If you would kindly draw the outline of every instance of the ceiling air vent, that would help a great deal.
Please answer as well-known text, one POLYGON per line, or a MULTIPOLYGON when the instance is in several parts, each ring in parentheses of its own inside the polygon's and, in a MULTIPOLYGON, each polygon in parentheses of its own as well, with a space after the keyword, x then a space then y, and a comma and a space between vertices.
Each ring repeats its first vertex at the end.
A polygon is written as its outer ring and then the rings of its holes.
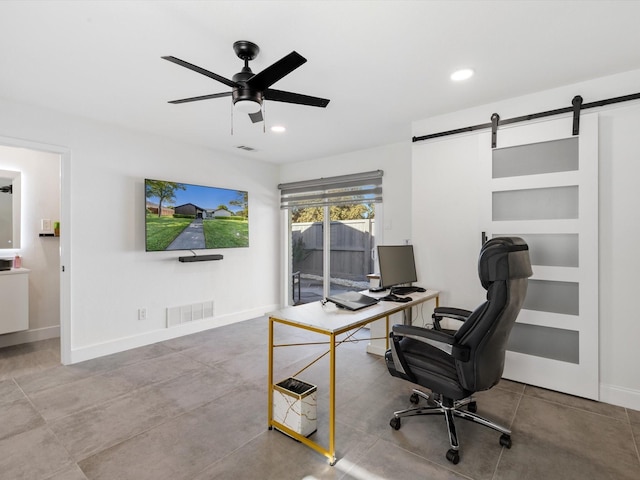
POLYGON ((236 146, 236 148, 241 149, 247 151, 254 151, 257 149, 248 146, 240 145, 241 146, 236 146))

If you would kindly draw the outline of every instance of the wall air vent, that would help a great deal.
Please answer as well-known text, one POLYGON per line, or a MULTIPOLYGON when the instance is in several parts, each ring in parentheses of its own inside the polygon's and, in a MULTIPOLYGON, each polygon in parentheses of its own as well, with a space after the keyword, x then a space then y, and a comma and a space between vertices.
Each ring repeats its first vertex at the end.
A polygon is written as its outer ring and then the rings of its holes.
POLYGON ((199 303, 174 307, 167 307, 166 311, 167 315, 167 328, 183 324, 214 317, 214 300, 210 300, 199 303))
POLYGON ((257 149, 248 146, 240 145, 238 146, 236 146, 236 148, 241 149, 247 151, 254 151, 257 149))

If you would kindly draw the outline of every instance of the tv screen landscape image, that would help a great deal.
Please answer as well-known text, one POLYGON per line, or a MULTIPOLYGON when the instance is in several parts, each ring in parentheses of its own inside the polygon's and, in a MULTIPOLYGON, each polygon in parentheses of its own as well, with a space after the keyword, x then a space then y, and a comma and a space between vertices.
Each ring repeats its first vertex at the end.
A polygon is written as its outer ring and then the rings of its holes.
POLYGON ((248 200, 248 193, 244 191, 150 179, 145 179, 145 239, 146 251, 190 250, 249 247, 248 200))

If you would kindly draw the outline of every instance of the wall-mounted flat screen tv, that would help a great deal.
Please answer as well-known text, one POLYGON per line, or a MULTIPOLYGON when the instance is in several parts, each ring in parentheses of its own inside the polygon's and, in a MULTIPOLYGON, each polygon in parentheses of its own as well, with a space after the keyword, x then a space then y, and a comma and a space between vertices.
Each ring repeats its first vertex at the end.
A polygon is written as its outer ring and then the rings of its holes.
POLYGON ((194 250, 245 247, 249 247, 248 192, 244 191, 150 179, 145 179, 145 237, 146 251, 194 250))

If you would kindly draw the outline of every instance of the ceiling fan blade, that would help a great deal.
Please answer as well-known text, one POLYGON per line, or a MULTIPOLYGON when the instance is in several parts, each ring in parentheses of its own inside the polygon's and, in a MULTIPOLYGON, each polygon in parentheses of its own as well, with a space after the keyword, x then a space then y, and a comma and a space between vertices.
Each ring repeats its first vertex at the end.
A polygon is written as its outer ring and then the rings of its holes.
POLYGON ((271 89, 267 89, 264 93, 264 98, 268 100, 312 106, 325 108, 331 100, 306 95, 271 89))
POLYGON ((259 91, 263 91, 282 78, 306 62, 307 60, 295 51, 292 52, 252 77, 246 82, 249 87, 259 91))
POLYGON ((173 56, 164 56, 160 58, 162 58, 169 61, 211 78, 231 87, 236 87, 239 85, 233 81, 214 73, 202 68, 180 59, 173 56))
POLYGON ((178 104, 197 101, 231 96, 233 94, 230 92, 223 92, 225 93, 220 93, 200 96, 170 101, 168 103, 174 104, 178 104))
POLYGON ((248 114, 252 122, 255 123, 262 122, 263 120, 262 110, 257 112, 248 114))

